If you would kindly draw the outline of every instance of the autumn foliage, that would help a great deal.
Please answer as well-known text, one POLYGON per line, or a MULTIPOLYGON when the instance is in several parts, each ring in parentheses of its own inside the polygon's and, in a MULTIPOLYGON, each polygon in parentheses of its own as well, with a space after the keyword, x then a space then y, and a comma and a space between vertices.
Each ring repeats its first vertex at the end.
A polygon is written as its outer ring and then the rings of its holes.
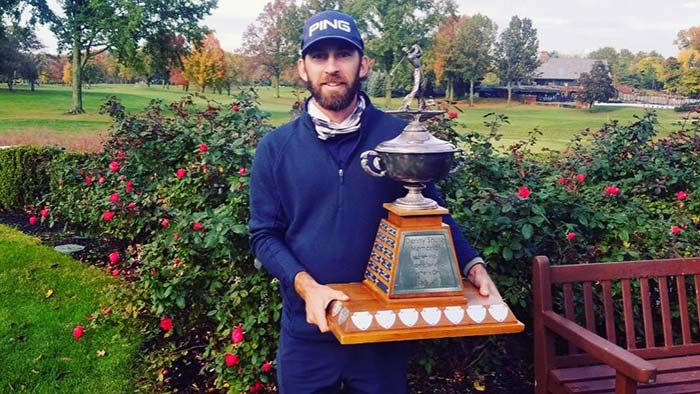
POLYGON ((184 61, 184 65, 183 76, 189 81, 199 86, 203 93, 207 87, 215 86, 223 78, 226 73, 224 57, 224 53, 217 38, 213 34, 209 34, 192 52, 184 61))

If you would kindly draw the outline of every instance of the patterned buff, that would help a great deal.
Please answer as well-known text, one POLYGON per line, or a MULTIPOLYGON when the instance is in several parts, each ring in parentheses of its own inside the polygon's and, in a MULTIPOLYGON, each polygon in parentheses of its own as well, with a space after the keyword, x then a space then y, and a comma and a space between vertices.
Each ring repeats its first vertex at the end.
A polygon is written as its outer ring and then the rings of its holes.
POLYGON ((348 134, 359 130, 361 116, 366 106, 364 99, 361 95, 358 96, 357 105, 353 113, 340 123, 336 123, 332 121, 324 114, 321 111, 312 100, 309 100, 308 105, 308 112, 314 124, 319 139, 324 140, 340 135, 348 134))

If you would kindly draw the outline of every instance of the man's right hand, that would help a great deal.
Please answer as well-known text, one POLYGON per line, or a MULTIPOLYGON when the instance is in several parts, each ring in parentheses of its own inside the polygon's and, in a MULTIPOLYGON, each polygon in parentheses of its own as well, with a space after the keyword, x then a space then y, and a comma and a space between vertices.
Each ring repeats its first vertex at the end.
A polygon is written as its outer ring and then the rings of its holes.
POLYGON ((308 323, 317 325, 320 331, 325 333, 329 331, 326 315, 326 309, 332 300, 346 301, 350 299, 345 293, 335 290, 328 286, 322 285, 315 281, 313 277, 306 272, 302 271, 297 274, 294 279, 294 289, 305 302, 306 314, 306 319, 308 323))

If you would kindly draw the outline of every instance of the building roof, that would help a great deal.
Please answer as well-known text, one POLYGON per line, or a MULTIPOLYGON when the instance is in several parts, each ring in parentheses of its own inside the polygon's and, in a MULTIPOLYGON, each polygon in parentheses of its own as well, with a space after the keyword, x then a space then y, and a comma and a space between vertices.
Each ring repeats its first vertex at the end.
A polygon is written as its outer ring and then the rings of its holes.
POLYGON ((590 72, 595 62, 600 60, 592 59, 566 58, 550 58, 548 61, 539 66, 534 75, 533 79, 545 79, 549 80, 553 79, 564 80, 577 80, 581 73, 586 73, 590 72))

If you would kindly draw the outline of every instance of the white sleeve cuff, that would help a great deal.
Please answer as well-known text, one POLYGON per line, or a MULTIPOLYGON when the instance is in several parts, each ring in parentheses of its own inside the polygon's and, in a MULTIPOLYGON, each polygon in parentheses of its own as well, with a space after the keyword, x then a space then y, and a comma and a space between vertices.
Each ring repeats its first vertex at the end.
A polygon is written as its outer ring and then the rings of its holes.
POLYGON ((464 268, 462 272, 465 277, 467 277, 471 268, 475 266, 476 264, 480 264, 484 266, 486 266, 486 262, 480 257, 477 256, 468 262, 464 268))

